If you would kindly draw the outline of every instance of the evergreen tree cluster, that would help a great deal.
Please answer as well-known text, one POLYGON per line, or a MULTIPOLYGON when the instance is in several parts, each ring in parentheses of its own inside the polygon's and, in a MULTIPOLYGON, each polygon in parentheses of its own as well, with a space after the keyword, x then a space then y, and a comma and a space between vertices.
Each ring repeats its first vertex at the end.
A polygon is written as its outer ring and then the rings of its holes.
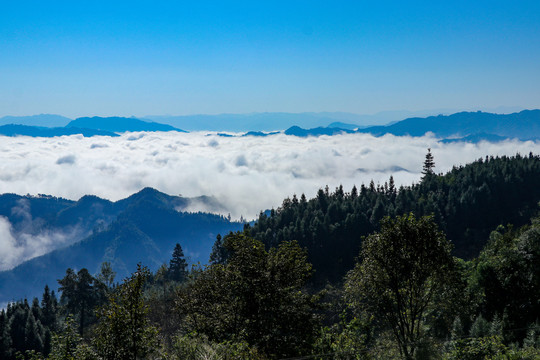
POLYGON ((341 185, 331 193, 328 187, 319 190, 315 198, 309 200, 303 195, 285 199, 280 207, 269 214, 261 213, 256 223, 245 227, 253 237, 262 241, 269 247, 276 246, 283 241, 297 240, 302 247, 308 248, 309 260, 315 268, 315 282, 320 285, 326 281, 337 282, 352 268, 361 245, 361 238, 378 229, 379 223, 384 216, 394 217, 412 212, 418 216, 433 214, 437 224, 447 235, 454 245, 453 254, 468 260, 478 255, 488 239, 490 232, 500 224, 524 225, 537 212, 540 199, 540 157, 534 155, 524 156, 518 155, 511 157, 485 157, 465 166, 455 167, 444 175, 432 174, 434 162, 433 157, 427 157, 424 165, 426 174, 420 183, 396 188, 392 177, 382 185, 371 182, 368 186, 362 185, 346 193, 341 185))
POLYGON ((52 334, 58 330, 59 309, 59 305, 54 291, 50 291, 49 287, 46 285, 40 302, 38 298, 34 298, 31 305, 25 300, 7 304, 7 309, 0 311, 0 359, 16 359, 17 354, 32 351, 48 354, 51 349, 52 334))

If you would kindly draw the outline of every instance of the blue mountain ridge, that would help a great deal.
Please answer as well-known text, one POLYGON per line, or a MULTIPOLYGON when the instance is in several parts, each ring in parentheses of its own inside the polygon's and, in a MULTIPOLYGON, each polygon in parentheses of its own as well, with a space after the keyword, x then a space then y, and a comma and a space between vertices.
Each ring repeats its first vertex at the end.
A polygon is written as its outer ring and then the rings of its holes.
POLYGON ((100 136, 106 136, 115 137, 119 135, 109 131, 96 129, 73 127, 56 127, 52 128, 33 126, 10 124, 0 126, 0 135, 8 136, 12 137, 17 136, 44 137, 48 138, 53 137, 75 135, 79 134, 85 137, 100 136))
POLYGON ((86 137, 99 136, 107 136, 114 137, 119 136, 118 133, 140 131, 169 131, 186 132, 169 125, 145 121, 134 118, 112 117, 85 117, 72 120, 65 118, 58 119, 53 115, 48 116, 44 115, 37 115, 34 117, 5 117, 1 120, 15 122, 4 125, 0 125, 0 135, 9 136, 53 137, 75 135, 79 134, 86 137), (69 121, 66 125, 62 127, 52 127, 29 125, 39 123, 40 120, 42 124, 58 124, 61 119, 65 119, 69 121), (48 117, 52 117, 51 121, 48 117))
POLYGON ((309 129, 303 129, 295 125, 283 132, 288 135, 303 137, 311 136, 332 135, 347 133, 364 133, 379 136, 390 134, 397 136, 423 136, 430 133, 448 143, 457 141, 474 142, 484 141, 497 142, 507 139, 536 140, 540 139, 540 110, 525 110, 518 113, 508 114, 497 114, 478 112, 462 112, 450 115, 442 115, 423 118, 409 118, 387 126, 374 126, 353 130, 334 127, 320 127, 309 129))
MULTIPOLYGON (((153 119, 179 119, 180 123, 197 129, 231 131, 247 128, 256 129, 239 135, 233 135, 220 132, 218 136, 267 136, 279 133, 300 137, 325 135, 329 136, 346 133, 368 133, 378 137, 389 133, 398 136, 422 136, 429 132, 439 138, 454 142, 458 139, 469 142, 488 141, 498 141, 509 138, 516 138, 522 140, 533 140, 540 139, 540 110, 524 110, 518 113, 506 114, 497 114, 482 112, 461 112, 449 115, 409 118, 386 125, 374 126, 361 126, 336 120, 336 118, 348 116, 353 121, 352 114, 330 113, 307 113, 299 114, 277 113, 205 115, 197 115, 177 117, 153 117, 153 119), (330 125, 305 128, 297 125, 291 126, 284 131, 272 131, 294 120, 304 125, 325 123, 330 125)), ((0 134, 8 136, 24 135, 46 137, 79 134, 86 136, 102 135, 115 136, 119 133, 129 131, 185 131, 171 125, 143 120, 137 118, 113 117, 82 117, 68 123, 65 127, 46 128, 12 124, 0 126, 0 134)))
POLYGON ((36 222, 42 224, 42 229, 35 229, 36 234, 43 229, 59 231, 70 226, 85 227, 86 236, 78 241, 68 246, 54 250, 44 255, 26 261, 12 269, 0 272, 0 304, 26 297, 39 296, 47 283, 53 290, 57 288, 57 279, 62 278, 68 267, 79 269, 85 266, 92 273, 97 273, 102 262, 110 261, 119 281, 133 271, 139 262, 155 270, 162 264, 169 261, 175 244, 180 243, 191 263, 206 263, 217 234, 224 234, 242 229, 243 223, 230 221, 223 216, 207 213, 193 213, 181 212, 193 201, 213 201, 210 197, 188 198, 167 195, 151 188, 146 188, 125 199, 113 202, 93 196, 84 196, 78 202, 47 196, 30 197, 11 194, 0 195, 0 215, 8 217, 14 228, 22 225, 13 217, 11 209, 27 201, 26 207, 36 222))

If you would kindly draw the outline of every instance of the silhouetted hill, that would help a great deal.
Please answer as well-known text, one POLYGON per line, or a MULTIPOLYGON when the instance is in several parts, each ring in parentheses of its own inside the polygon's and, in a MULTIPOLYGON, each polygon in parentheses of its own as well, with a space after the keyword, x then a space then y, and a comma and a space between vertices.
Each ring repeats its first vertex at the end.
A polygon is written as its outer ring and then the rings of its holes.
POLYGON ((119 136, 112 132, 104 130, 87 128, 73 127, 58 127, 52 128, 32 126, 8 124, 0 126, 0 135, 11 136, 20 136, 43 137, 51 137, 75 135, 80 134, 86 137, 99 136, 119 136))
POLYGON ((169 125, 153 122, 144 121, 136 118, 114 117, 82 117, 70 122, 66 127, 75 127, 102 130, 112 132, 118 132, 151 131, 172 131, 185 132, 185 131, 169 125))

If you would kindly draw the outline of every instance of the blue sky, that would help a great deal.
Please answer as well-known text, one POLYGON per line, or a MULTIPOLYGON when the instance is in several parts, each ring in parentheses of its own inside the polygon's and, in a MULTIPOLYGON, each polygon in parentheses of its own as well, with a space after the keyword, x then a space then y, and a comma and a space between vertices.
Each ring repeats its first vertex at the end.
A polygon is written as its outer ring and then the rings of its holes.
POLYGON ((540 1, 435 1, 417 2, 389 1, 177 1, 173 2, 147 1, 69 1, 11 1, 3 3, 0 15, 0 116, 55 113, 71 117, 92 115, 142 116, 151 114, 240 113, 274 111, 296 112, 313 111, 342 111, 366 114, 387 110, 461 109, 491 109, 501 106, 540 107, 540 1))

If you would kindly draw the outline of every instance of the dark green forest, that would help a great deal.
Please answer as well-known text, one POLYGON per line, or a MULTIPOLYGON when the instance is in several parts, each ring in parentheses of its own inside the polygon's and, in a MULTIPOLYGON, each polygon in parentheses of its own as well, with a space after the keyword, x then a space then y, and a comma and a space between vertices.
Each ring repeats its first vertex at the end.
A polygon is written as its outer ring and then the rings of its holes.
POLYGON ((433 156, 428 151, 420 183, 397 189, 391 177, 385 184, 367 184, 346 192, 341 186, 331 192, 328 187, 321 189, 313 200, 303 196, 285 199, 279 208, 260 215, 257 221, 240 232, 218 235, 208 265, 188 266, 180 243, 171 248, 171 260, 153 273, 141 264, 127 277, 119 281, 109 263, 103 263, 99 272, 91 275, 87 269, 67 269, 63 278, 45 287, 42 297, 10 303, 0 314, 0 359, 376 359, 536 359, 540 358, 540 156, 488 157, 442 174, 435 174, 433 156))

